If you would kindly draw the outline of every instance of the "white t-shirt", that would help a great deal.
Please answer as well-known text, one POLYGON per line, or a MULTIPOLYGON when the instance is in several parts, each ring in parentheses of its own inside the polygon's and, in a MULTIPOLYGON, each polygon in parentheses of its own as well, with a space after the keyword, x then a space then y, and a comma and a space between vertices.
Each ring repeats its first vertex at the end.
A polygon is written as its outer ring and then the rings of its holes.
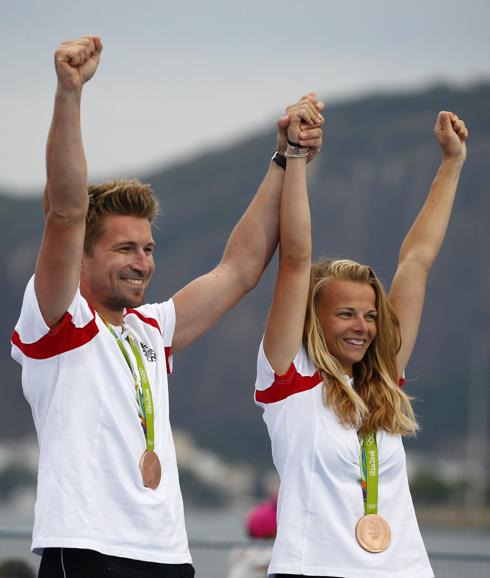
POLYGON ((405 455, 401 437, 381 431, 376 433, 379 456, 379 491, 378 512, 391 525, 392 541, 387 550, 381 553, 368 553, 358 545, 355 534, 356 523, 365 514, 360 475, 360 446, 356 430, 342 425, 333 411, 323 403, 323 380, 302 346, 287 373, 277 377, 266 358, 261 344, 258 356, 255 400, 264 410, 263 416, 271 439, 273 460, 281 480, 277 510, 278 531, 268 572, 351 578, 432 578, 433 574, 419 530, 408 485, 405 455))
MULTIPOLYGON (((169 420, 167 373, 171 370, 171 347, 175 325, 175 309, 172 301, 126 310, 122 336, 128 331, 138 347, 151 385, 155 416, 155 449, 162 466, 162 480, 156 491, 144 488, 138 462, 147 445, 139 417, 133 377, 116 341, 101 319, 78 291, 60 324, 52 331, 43 321, 36 298, 33 277, 27 287, 20 317, 12 338, 12 357, 22 365, 22 383, 25 396, 31 406, 40 448, 38 483, 32 548, 38 553, 45 547, 68 547, 92 549, 110 555, 163 563, 190 563, 174 445, 169 420)), ((122 339, 135 369, 136 361, 128 344, 122 339)))

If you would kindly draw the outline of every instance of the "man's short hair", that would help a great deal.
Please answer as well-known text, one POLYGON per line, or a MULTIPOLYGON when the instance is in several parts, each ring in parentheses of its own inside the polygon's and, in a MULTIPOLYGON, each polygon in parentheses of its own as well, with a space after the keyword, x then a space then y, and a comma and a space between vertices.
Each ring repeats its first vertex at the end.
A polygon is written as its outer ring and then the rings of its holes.
POLYGON ((84 252, 88 255, 92 255, 96 242, 102 235, 104 217, 110 215, 129 215, 144 218, 151 223, 159 212, 159 203, 152 190, 148 184, 143 184, 137 179, 122 179, 95 185, 90 185, 88 189, 89 199, 89 206, 86 219, 86 228, 84 244, 84 252))

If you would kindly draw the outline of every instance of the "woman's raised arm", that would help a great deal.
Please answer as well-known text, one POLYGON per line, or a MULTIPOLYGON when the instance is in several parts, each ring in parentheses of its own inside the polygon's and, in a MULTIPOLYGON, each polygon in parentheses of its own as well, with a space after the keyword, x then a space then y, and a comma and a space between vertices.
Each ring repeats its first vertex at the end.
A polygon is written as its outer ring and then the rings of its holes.
POLYGON ((468 132, 463 121, 451 112, 443 111, 438 115, 434 130, 442 150, 442 161, 425 202, 403 242, 400 250, 398 266, 390 292, 390 300, 397 314, 401 327, 402 346, 397 357, 397 367, 401 375, 411 355, 418 333, 423 306, 428 275, 437 256, 445 236, 462 167, 466 158, 466 143, 468 132))
MULTIPOLYGON (((308 149, 302 149, 289 145, 286 154, 287 159, 286 172, 281 199, 279 223, 280 235, 279 266, 275 289, 264 338, 264 351, 274 371, 280 375, 287 371, 301 344, 306 310, 309 283, 311 259, 311 227, 306 178, 306 165, 308 149)), ((323 120, 318 111, 324 106, 311 98, 306 97, 296 105, 287 109, 289 118, 288 140, 293 143, 298 143, 302 123, 321 124, 323 120)))

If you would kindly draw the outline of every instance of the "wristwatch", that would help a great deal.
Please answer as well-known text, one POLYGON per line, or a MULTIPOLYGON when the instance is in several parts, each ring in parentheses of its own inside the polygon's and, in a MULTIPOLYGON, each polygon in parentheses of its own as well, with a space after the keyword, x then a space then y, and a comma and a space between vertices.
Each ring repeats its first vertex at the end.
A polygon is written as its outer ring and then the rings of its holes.
POLYGON ((271 159, 271 161, 275 162, 278 166, 285 170, 286 168, 286 163, 287 161, 285 156, 280 153, 276 150, 273 155, 271 159))

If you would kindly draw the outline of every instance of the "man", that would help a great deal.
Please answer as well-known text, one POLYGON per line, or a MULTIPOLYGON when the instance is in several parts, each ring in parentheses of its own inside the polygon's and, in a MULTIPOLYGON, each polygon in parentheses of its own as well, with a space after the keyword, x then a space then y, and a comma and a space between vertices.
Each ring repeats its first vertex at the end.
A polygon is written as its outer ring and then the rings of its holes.
MULTIPOLYGON (((172 354, 191 344, 256 285, 277 244, 278 208, 284 173, 280 154, 270 166, 257 194, 229 237, 221 262, 214 270, 190 283, 164 303, 143 305, 144 293, 154 269, 151 223, 159 207, 149 187, 136 181, 118 181, 88 188, 80 125, 81 88, 96 72, 102 49, 100 38, 88 36, 61 44, 54 57, 58 81, 53 118, 47 143, 47 184, 45 194, 46 225, 33 277, 27 287, 20 318, 13 336, 12 356, 23 365, 23 389, 32 409, 40 446, 40 456, 33 550, 43 552, 39 575, 43 578, 116 576, 121 577, 186 577, 194 575, 186 537, 174 446, 169 422, 167 373, 171 370, 172 354)), ((321 145, 322 104, 311 93, 288 110, 288 115, 299 115, 305 123, 300 145, 309 147, 313 157, 321 145)), ((287 116, 279 121, 278 148, 284 151, 287 116)))

